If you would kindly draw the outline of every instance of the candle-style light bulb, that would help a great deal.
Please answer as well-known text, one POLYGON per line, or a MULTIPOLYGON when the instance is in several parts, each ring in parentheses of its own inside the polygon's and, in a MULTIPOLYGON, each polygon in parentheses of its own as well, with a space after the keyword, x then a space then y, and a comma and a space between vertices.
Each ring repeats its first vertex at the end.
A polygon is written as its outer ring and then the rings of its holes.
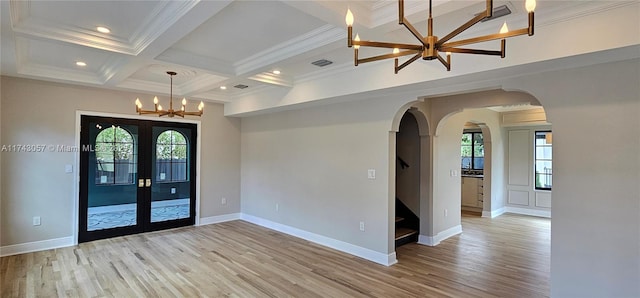
POLYGON ((501 28, 499 33, 501 34, 508 33, 509 31, 508 27, 506 22, 504 22, 502 27, 501 28))
POLYGON ((136 98, 135 105, 139 108, 143 107, 142 106, 141 102, 140 102, 139 98, 136 98))
POLYGON ((534 11, 536 7, 536 1, 534 0, 526 0, 525 3, 525 7, 527 11, 528 12, 530 13, 534 11))
POLYGON ((162 111, 163 109, 161 105, 158 105, 157 109, 158 111, 162 111))
POLYGON ((446 56, 451 56, 451 52, 446 52, 446 56))
POLYGON ((185 106, 187 102, 186 103, 186 98, 183 98, 181 103, 182 103, 183 106, 185 106))
POLYGON ((155 103, 153 104, 158 104, 158 100, 157 96, 155 96, 153 102, 155 103))
POLYGON ((204 107, 204 102, 203 104, 202 100, 198 106, 198 110, 201 111, 202 111, 204 107))
POLYGON ((346 15, 345 20, 348 27, 351 27, 353 25, 354 21, 354 16, 352 12, 348 8, 346 15))
POLYGON ((400 52, 398 48, 394 48, 392 53, 394 54, 398 54, 400 52))
MULTIPOLYGON (((358 42, 359 41, 360 41, 359 35, 357 33, 356 36, 354 39, 354 41, 358 42)), ((357 45, 352 46, 356 49, 360 49, 358 48, 361 46, 357 45)))

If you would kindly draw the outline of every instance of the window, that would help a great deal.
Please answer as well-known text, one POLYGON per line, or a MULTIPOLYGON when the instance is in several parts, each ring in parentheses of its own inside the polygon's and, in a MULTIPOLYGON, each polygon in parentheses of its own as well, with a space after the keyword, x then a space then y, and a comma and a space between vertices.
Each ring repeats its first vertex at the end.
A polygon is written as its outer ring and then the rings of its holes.
POLYGON ((187 181, 187 143, 184 135, 178 131, 172 130, 166 130, 159 135, 156 142, 156 181, 161 182, 166 182, 187 181))
POLYGON ((470 171, 472 170, 480 174, 482 173, 484 166, 484 144, 482 132, 464 132, 462 136, 461 147, 461 168, 464 170, 470 171))
POLYGON ((535 189, 542 190, 551 190, 552 186, 552 131, 535 131, 535 189))
POLYGON ((134 140, 132 135, 126 130, 120 127, 113 126, 100 131, 96 137, 95 145, 96 161, 96 173, 95 184, 100 185, 127 184, 133 184, 135 179, 134 177, 137 171, 136 166, 137 161, 134 152, 134 140))

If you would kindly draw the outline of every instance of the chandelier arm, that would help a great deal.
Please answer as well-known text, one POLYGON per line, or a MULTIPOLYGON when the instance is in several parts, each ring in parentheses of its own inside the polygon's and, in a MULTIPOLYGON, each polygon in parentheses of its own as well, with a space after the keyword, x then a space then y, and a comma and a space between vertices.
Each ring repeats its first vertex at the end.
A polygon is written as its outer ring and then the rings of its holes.
POLYGON ((503 39, 516 36, 528 34, 529 32, 529 28, 525 28, 503 33, 499 33, 493 34, 472 38, 457 41, 446 43, 439 45, 441 49, 446 48, 451 48, 460 46, 465 45, 478 43, 483 42, 500 39, 503 39))
POLYGON ((381 42, 363 41, 355 41, 354 39, 353 44, 354 45, 370 47, 376 47, 387 48, 391 49, 396 48, 410 50, 422 51, 423 49, 423 45, 404 44, 398 43, 381 42))
POLYGON ((380 55, 367 58, 359 59, 357 61, 358 65, 360 63, 366 63, 376 61, 404 56, 410 55, 413 54, 421 54, 421 52, 419 51, 403 51, 403 52, 380 55))
POLYGON ((436 43, 436 47, 440 46, 448 41, 466 30, 477 23, 486 18, 486 15, 480 14, 470 20, 441 39, 436 43))
POLYGON ((423 47, 428 47, 428 45, 426 41, 425 42, 425 37, 422 36, 418 31, 408 20, 404 19, 403 20, 402 25, 404 25, 414 36, 417 39, 425 46, 423 47))
POLYGON ((500 56, 502 55, 502 51, 482 50, 476 49, 456 48, 442 48, 442 51, 450 52, 452 53, 471 54, 492 55, 496 56, 500 56))
POLYGON ((421 54, 423 53, 419 52, 418 53, 407 61, 396 67, 395 68, 395 73, 396 73, 401 70, 405 67, 418 59, 423 55, 421 54))
POLYGON ((179 116, 183 117, 187 115, 192 116, 200 116, 202 115, 202 111, 198 111, 200 112, 180 112, 181 115, 179 116))
POLYGON ((451 66, 450 63, 450 55, 447 55, 447 60, 446 60, 440 56, 442 55, 437 55, 437 59, 447 68, 447 71, 450 71, 451 66))
POLYGON ((136 111, 141 115, 146 114, 158 114, 159 116, 160 112, 149 110, 140 110, 142 109, 136 111))

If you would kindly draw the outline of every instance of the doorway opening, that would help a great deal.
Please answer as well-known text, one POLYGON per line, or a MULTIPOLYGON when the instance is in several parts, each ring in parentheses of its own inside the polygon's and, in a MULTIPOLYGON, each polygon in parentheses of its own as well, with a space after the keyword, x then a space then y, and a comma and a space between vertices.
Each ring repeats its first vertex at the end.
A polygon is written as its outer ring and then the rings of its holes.
POLYGON ((81 116, 80 150, 80 178, 78 236, 78 241, 83 242, 150 231, 193 225, 195 221, 196 189, 196 152, 197 128, 195 124, 88 116, 81 116))
POLYGON ((419 216, 420 212, 420 159, 421 149, 419 129, 417 120, 410 112, 406 112, 400 122, 399 130, 396 135, 396 160, 395 221, 395 247, 418 241, 420 222, 419 216))
POLYGON ((478 124, 469 122, 465 123, 460 145, 461 151, 461 212, 471 216, 482 216, 484 197, 484 180, 485 148, 484 135, 481 128, 478 124))

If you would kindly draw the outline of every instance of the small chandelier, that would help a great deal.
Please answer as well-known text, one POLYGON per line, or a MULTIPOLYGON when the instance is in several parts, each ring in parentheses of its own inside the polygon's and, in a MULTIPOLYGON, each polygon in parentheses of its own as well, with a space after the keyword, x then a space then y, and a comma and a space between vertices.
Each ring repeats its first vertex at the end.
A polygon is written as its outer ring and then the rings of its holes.
POLYGON ((450 40, 482 20, 492 17, 493 7, 493 0, 486 0, 486 10, 459 27, 441 39, 433 35, 432 0, 429 0, 428 35, 423 37, 404 16, 404 0, 398 0, 399 10, 399 24, 405 26, 420 43, 416 45, 412 44, 366 41, 361 41, 359 36, 352 38, 352 27, 355 19, 352 13, 348 8, 345 20, 348 28, 348 47, 354 47, 354 65, 386 59, 395 59, 395 73, 420 58, 424 60, 439 60, 450 72, 451 66, 451 53, 493 55, 505 57, 506 38, 527 34, 531 37, 534 33, 534 11, 536 4, 536 0, 526 0, 525 7, 528 13, 528 28, 521 29, 509 32, 505 22, 499 33, 456 41, 450 40), (392 53, 359 59, 358 52, 360 46, 386 48, 393 49, 392 53), (464 48, 458 47, 488 41, 501 39, 501 49, 496 51, 464 48), (398 57, 414 55, 400 66, 398 57), (441 52, 446 52, 446 59, 441 56, 441 52))
POLYGON ((167 71, 166 73, 170 76, 171 80, 169 109, 165 111, 160 104, 159 106, 157 95, 153 100, 154 104, 154 110, 142 110, 142 104, 138 98, 135 100, 136 112, 141 115, 146 114, 156 114, 161 117, 164 116, 172 117, 176 116, 183 117, 183 119, 185 115, 197 116, 201 116, 203 113, 204 104, 202 100, 198 106, 198 112, 187 112, 185 109, 187 103, 186 98, 183 98, 181 104, 181 109, 177 111, 173 109, 172 95, 173 77, 178 74, 173 71, 167 71))

